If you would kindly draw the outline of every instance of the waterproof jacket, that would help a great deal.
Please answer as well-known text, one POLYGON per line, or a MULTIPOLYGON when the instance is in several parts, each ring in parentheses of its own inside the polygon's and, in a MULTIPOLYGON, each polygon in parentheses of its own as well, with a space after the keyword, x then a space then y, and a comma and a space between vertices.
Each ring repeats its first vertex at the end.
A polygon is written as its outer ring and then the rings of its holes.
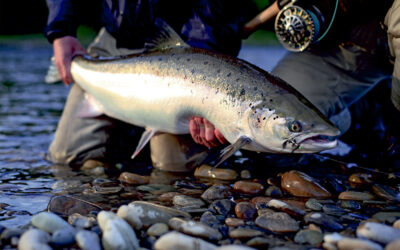
POLYGON ((257 10, 250 1, 228 0, 198 0, 194 1, 180 0, 88 0, 84 1, 76 0, 47 0, 49 11, 48 24, 45 30, 45 35, 50 42, 57 38, 69 35, 76 36, 77 26, 82 24, 87 16, 91 17, 91 22, 103 27, 116 38, 118 47, 132 49, 142 48, 145 41, 151 37, 155 31, 154 22, 155 18, 162 18, 174 28, 190 45, 214 50, 228 54, 235 55, 239 52, 241 44, 240 29, 247 20, 254 16, 257 10))

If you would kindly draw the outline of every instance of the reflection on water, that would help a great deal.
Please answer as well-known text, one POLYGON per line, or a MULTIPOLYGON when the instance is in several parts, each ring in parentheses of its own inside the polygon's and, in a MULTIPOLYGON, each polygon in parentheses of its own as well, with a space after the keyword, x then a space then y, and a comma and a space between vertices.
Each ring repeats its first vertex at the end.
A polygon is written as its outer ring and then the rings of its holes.
MULTIPOLYGON (((0 225, 7 227, 19 227, 29 223, 31 215, 46 209, 49 201, 53 195, 66 193, 80 196, 84 195, 86 200, 98 203, 103 203, 103 209, 114 204, 108 204, 109 199, 108 195, 113 195, 111 189, 104 189, 109 184, 99 184, 102 179, 75 172, 64 166, 53 166, 44 160, 44 157, 63 107, 68 88, 61 84, 49 85, 45 84, 43 79, 49 65, 49 60, 52 54, 52 48, 44 41, 32 43, 27 41, 19 41, 11 43, 0 43, 0 225), (103 187, 103 191, 93 190, 87 183, 96 183, 92 186, 103 187)), ((285 52, 280 48, 268 48, 244 47, 239 56, 267 70, 271 69, 276 62, 285 52)), ((172 180, 176 180, 176 176, 163 174, 155 171, 152 175, 152 183, 166 184, 172 180)), ((140 195, 132 191, 130 197, 127 193, 125 196, 131 200, 133 196, 140 195)), ((123 203, 124 199, 119 198, 119 202, 123 203)), ((129 194, 129 189, 124 191, 129 194)), ((150 195, 147 199, 151 199, 150 195)))

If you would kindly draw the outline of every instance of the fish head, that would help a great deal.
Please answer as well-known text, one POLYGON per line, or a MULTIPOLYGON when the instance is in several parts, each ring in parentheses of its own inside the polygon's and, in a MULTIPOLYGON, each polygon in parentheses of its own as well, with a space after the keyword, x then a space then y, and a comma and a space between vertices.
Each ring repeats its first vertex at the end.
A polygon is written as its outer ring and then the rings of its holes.
POLYGON ((249 124, 254 147, 258 151, 264 152, 285 153, 313 153, 325 150, 331 149, 337 146, 337 137, 341 132, 324 116, 319 111, 300 101, 296 100, 291 100, 288 106, 286 102, 274 108, 257 108, 250 111, 248 117, 249 124))

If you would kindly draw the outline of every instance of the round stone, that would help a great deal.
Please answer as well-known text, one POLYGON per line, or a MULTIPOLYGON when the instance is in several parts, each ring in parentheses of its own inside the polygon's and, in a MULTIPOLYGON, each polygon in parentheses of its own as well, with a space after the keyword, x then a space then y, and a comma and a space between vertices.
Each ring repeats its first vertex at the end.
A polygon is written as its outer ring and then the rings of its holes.
POLYGON ((329 198, 332 195, 312 177, 300 171, 293 170, 283 174, 281 180, 281 186, 283 190, 294 196, 301 197, 329 198))
POLYGON ((147 233, 148 235, 156 237, 160 236, 168 232, 169 230, 168 225, 167 225, 164 223, 156 223, 154 224, 148 228, 147 233))
POLYGON ((256 208, 252 203, 248 202, 240 202, 236 204, 235 209, 235 213, 238 218, 246 220, 251 220, 255 217, 257 213, 257 209, 256 208))
POLYGON ((262 184, 254 182, 246 181, 238 181, 236 182, 235 182, 233 187, 234 191, 243 194, 252 195, 256 195, 262 192, 264 188, 264 187, 262 184))

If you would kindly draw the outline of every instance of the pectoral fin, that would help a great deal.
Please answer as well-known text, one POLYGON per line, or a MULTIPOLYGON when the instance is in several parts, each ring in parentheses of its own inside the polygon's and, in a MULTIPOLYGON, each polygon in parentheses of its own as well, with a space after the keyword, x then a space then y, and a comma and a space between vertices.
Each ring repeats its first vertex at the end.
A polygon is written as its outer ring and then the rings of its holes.
POLYGON ((251 139, 247 137, 243 136, 242 136, 238 138, 237 141, 221 150, 220 156, 218 157, 217 162, 213 167, 213 169, 214 169, 231 156, 237 151, 239 150, 247 144, 251 143, 251 139))
POLYGON ((134 153, 133 154, 131 158, 134 159, 147 144, 150 140, 152 136, 156 134, 157 130, 146 128, 146 129, 143 133, 139 142, 134 153))

